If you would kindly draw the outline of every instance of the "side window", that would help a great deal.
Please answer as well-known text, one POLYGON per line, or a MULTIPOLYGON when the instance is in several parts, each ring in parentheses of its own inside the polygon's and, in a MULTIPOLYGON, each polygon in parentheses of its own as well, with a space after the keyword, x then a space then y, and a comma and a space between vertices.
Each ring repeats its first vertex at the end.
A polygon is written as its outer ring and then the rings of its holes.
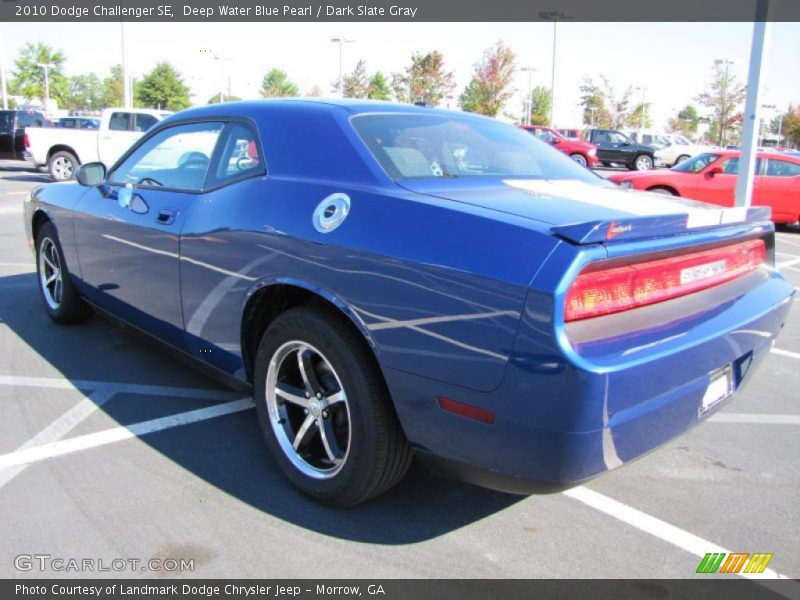
POLYGON ((146 139, 110 176, 110 183, 123 185, 129 183, 143 187, 157 188, 162 187, 193 191, 199 191, 203 189, 211 157, 223 126, 220 122, 200 122, 190 124, 178 125, 163 130, 146 139))
POLYGON ((250 126, 239 123, 232 123, 227 129, 220 146, 219 159, 214 174, 215 183, 222 183, 226 181, 242 178, 264 172, 265 168, 264 158, 260 154, 260 150, 256 135, 250 126))
POLYGON ((144 132, 148 130, 152 127, 159 122, 157 118, 151 115, 147 114, 135 114, 135 122, 134 131, 140 132, 144 132))
POLYGON ((111 115, 109 123, 109 129, 116 131, 130 131, 130 113, 124 112, 116 112, 111 115))
POLYGON ((792 163, 786 161, 770 158, 767 163, 766 176, 781 177, 791 177, 800 176, 800 164, 792 163))
MULTIPOLYGON (((736 175, 738 174, 739 166, 739 157, 733 157, 722 162, 723 173, 727 174, 736 175)), ((756 158, 755 173, 758 176, 761 172, 762 162, 762 158, 756 158)))
POLYGON ((594 143, 610 143, 610 138, 609 133, 604 131, 598 131, 594 134, 593 138, 594 143))

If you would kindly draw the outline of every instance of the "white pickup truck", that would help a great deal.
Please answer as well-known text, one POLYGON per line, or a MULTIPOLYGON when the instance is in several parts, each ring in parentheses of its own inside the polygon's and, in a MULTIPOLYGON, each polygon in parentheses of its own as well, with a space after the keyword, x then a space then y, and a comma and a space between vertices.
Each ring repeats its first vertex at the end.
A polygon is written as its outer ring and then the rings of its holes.
POLYGON ((150 109, 134 109, 110 108, 103 111, 99 129, 39 128, 41 127, 26 128, 26 142, 25 158, 39 167, 46 165, 54 181, 65 181, 73 178, 75 169, 80 164, 99 161, 109 167, 146 131, 171 113, 150 109))

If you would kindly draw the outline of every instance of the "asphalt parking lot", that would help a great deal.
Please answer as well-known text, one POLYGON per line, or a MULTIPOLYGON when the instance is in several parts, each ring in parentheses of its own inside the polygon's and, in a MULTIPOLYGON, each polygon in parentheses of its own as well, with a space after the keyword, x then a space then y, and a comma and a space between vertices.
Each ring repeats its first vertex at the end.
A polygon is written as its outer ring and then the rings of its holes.
MULTIPOLYGON (((96 317, 81 326, 57 326, 46 317, 36 293, 33 258, 24 240, 21 205, 29 189, 48 178, 5 162, 0 165, 0 514, 5 516, 0 539, 0 577, 118 576, 115 572, 75 573, 18 569, 18 555, 48 554, 53 557, 102 560, 166 558, 194 560, 193 571, 122 571, 127 576, 259 577, 478 578, 592 577, 691 578, 706 552, 773 552, 767 576, 800 577, 800 459, 800 301, 795 299, 786 328, 773 351, 748 388, 713 419, 639 461, 565 493, 526 497, 510 496, 434 477, 416 464, 398 488, 365 505, 345 511, 322 508, 299 495, 284 481, 263 447, 249 399, 202 376, 140 336, 96 317)), ((800 289, 800 230, 783 228, 777 233, 778 263, 786 278, 800 289)))

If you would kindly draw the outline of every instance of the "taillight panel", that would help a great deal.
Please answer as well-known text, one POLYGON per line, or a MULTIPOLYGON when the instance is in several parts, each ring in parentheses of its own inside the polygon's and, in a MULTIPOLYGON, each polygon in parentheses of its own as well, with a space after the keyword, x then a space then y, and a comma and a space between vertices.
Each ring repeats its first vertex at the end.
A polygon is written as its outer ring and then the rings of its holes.
POLYGON ((624 311, 682 296, 736 279, 757 270, 766 260, 766 247, 763 239, 752 239, 748 241, 665 257, 624 264, 599 262, 588 265, 572 283, 565 300, 565 321, 576 321, 624 311))

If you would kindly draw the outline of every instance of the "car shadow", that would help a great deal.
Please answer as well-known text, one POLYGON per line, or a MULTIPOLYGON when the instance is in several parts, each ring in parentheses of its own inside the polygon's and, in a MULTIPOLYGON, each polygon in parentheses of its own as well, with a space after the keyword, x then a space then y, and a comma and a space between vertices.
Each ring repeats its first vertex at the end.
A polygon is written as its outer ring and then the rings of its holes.
MULTIPOLYGON (((493 491, 434 476, 415 462, 405 479, 396 488, 381 496, 351 509, 333 509, 314 503, 290 486, 268 454, 252 409, 235 414, 148 434, 140 439, 172 461, 226 493, 262 511, 291 523, 329 536, 366 543, 390 545, 410 544, 438 537, 485 518, 518 502, 522 497, 493 491)), ((59 326, 50 321, 40 305, 34 273, 0 277, 0 321, 51 366, 71 381, 97 380, 109 382, 222 389, 219 385, 171 356, 162 346, 143 335, 96 316, 83 325, 59 326)), ((197 402, 187 407, 186 400, 139 396, 110 400, 99 409, 124 426, 162 416, 167 408, 172 414, 198 407, 197 402)))
MULTIPOLYGON (((1 178, 4 181, 10 181, 24 183, 52 183, 53 181, 49 175, 50 174, 39 174, 31 172, 32 173, 28 173, 17 175, 7 175, 1 178)), ((1 172, 4 169, 0 169, 1 172)))

